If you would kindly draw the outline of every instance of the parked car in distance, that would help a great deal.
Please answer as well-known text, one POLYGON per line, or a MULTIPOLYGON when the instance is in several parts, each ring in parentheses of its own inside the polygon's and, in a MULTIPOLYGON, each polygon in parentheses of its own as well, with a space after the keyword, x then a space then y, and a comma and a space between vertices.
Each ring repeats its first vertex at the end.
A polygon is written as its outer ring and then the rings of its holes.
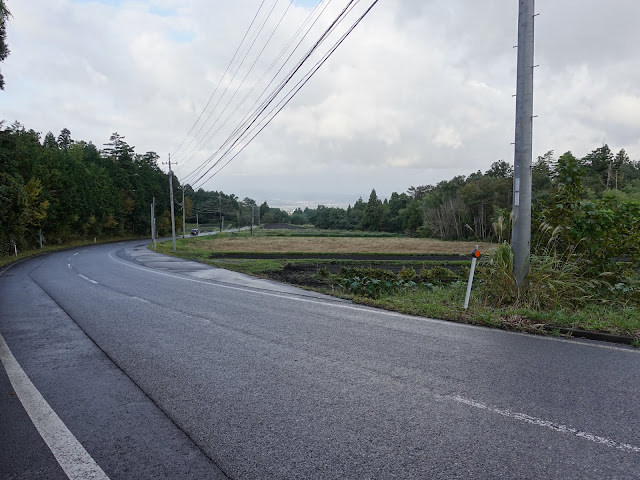
POLYGON ((199 234, 199 229, 195 228, 194 228, 190 230, 190 235, 193 236, 198 236, 199 234))

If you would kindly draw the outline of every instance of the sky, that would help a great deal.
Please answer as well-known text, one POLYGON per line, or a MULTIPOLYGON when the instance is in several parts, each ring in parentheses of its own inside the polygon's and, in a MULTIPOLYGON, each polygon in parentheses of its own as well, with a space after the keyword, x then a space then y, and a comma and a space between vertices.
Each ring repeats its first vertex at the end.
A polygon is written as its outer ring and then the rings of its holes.
MULTIPOLYGON (((281 112, 232 162, 210 179, 208 175, 192 185, 209 190, 220 190, 285 208, 318 204, 346 206, 361 196, 366 200, 373 187, 382 199, 413 186, 432 184, 488 168, 498 159, 513 163, 518 2, 514 0, 380 0, 342 45, 281 112)), ((267 69, 312 12, 328 6, 282 73, 289 71, 348 1, 266 0, 256 17, 261 0, 6 0, 13 15, 7 26, 7 42, 12 53, 0 66, 5 78, 5 91, 0 93, 0 118, 7 125, 16 120, 43 134, 69 128, 73 139, 91 141, 101 148, 116 131, 139 153, 155 150, 165 162, 170 152, 177 161, 174 172, 182 182, 195 179, 190 174, 216 151, 252 106, 257 95, 276 74, 267 69), (255 15, 256 20, 247 38, 256 40, 251 50, 247 40, 232 63, 236 50, 255 15)), ((636 27, 640 3, 623 0, 538 0, 536 23, 534 158, 553 149, 558 156, 569 150, 581 157, 606 143, 615 151, 624 148, 633 160, 640 160, 640 64, 636 53, 640 32, 636 27)), ((372 1, 362 1, 335 33, 340 35, 372 1)))

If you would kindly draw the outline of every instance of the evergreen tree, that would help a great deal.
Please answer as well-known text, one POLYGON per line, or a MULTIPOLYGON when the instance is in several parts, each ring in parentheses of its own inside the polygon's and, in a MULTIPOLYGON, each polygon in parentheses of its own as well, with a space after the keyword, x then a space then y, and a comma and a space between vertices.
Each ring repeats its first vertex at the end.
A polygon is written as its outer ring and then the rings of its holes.
MULTIPOLYGON (((11 15, 6 5, 4 0, 0 0, 0 62, 3 62, 6 58, 9 55, 10 51, 6 43, 6 22, 11 15)), ((4 77, 0 71, 0 90, 4 90, 4 84, 5 86, 4 77)))

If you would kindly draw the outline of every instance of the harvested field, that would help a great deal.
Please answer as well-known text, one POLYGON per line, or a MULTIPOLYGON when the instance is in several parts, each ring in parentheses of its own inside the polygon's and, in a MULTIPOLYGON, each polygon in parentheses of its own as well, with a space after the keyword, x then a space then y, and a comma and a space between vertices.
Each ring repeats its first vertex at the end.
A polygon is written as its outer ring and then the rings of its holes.
MULTIPOLYGON (((216 238, 198 244, 198 249, 221 253, 230 252, 241 252, 284 253, 288 252, 325 254, 332 253, 350 254, 354 253, 377 254, 418 254, 469 255, 478 243, 472 242, 448 242, 431 239, 405 238, 358 238, 348 237, 342 238, 320 237, 231 237, 229 238, 216 238)), ((481 250, 486 252, 493 245, 485 243, 479 245, 481 250)))

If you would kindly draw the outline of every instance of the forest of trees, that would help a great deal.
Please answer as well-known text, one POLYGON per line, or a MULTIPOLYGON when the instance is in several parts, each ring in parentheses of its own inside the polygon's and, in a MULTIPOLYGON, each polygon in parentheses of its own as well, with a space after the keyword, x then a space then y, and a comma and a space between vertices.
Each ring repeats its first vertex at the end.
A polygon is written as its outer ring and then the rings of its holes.
MULTIPOLYGON (((150 206, 154 198, 156 202, 156 227, 160 236, 171 235, 168 177, 158 166, 159 156, 154 152, 139 154, 116 131, 100 150, 93 143, 73 139, 69 129, 63 129, 56 138, 50 131, 45 136, 16 122, 6 127, 0 122, 0 255, 6 255, 18 250, 36 248, 43 244, 62 244, 73 240, 114 237, 151 235, 150 206)), ((247 198, 240 202, 235 196, 217 192, 194 191, 186 184, 184 208, 189 221, 196 222, 197 213, 201 222, 218 222, 222 213, 228 224, 240 220, 245 226, 251 222, 251 205, 255 205, 255 201, 247 198)), ((265 203, 256 209, 255 217, 279 222, 288 221, 288 214, 278 209, 270 209, 265 203)), ((173 184, 178 229, 181 225, 182 187, 178 179, 174 177, 173 184)))
MULTIPOLYGON (((8 254, 14 249, 36 248, 41 242, 53 244, 84 238, 150 234, 150 204, 155 196, 158 235, 170 235, 169 201, 167 176, 158 166, 158 155, 153 152, 137 154, 121 135, 115 132, 100 150, 90 142, 72 140, 70 131, 64 128, 56 138, 51 132, 44 136, 17 123, 5 128, 0 122, 0 254, 8 254)), ((325 207, 298 209, 291 213, 248 198, 240 199, 234 195, 184 187, 184 206, 187 222, 217 224, 224 218, 225 225, 249 225, 253 216, 262 223, 310 224, 323 229, 379 231, 450 240, 509 241, 513 169, 507 162, 497 161, 487 170, 430 185, 411 186, 405 193, 392 193, 390 198, 380 199, 374 188, 366 202, 361 198, 347 208, 325 207)), ((640 162, 631 160, 623 149, 614 154, 606 144, 580 159, 568 152, 558 158, 550 151, 533 164, 534 249, 547 244, 552 237, 557 245, 581 249, 604 262, 617 256, 636 258, 640 249, 640 162)), ((174 193, 178 219, 176 223, 180 226, 183 188, 174 177, 174 193)))
MULTIPOLYGON (((389 199, 380 200, 374 188, 366 202, 361 198, 346 209, 320 206, 316 209, 296 210, 291 217, 291 223, 298 224, 310 223, 320 228, 395 232, 451 240, 467 240, 471 239, 494 240, 508 239, 508 222, 512 203, 513 171, 511 165, 503 161, 497 161, 484 174, 479 171, 468 176, 460 176, 432 185, 412 186, 404 193, 392 193, 389 199)), ((598 202, 613 196, 620 203, 640 201, 640 162, 631 161, 623 149, 614 155, 606 145, 593 151, 582 159, 577 159, 569 152, 556 160, 552 151, 538 158, 533 167, 533 211, 537 221, 542 223, 544 212, 555 205, 558 195, 566 189, 566 185, 578 182, 575 201, 598 202)))

